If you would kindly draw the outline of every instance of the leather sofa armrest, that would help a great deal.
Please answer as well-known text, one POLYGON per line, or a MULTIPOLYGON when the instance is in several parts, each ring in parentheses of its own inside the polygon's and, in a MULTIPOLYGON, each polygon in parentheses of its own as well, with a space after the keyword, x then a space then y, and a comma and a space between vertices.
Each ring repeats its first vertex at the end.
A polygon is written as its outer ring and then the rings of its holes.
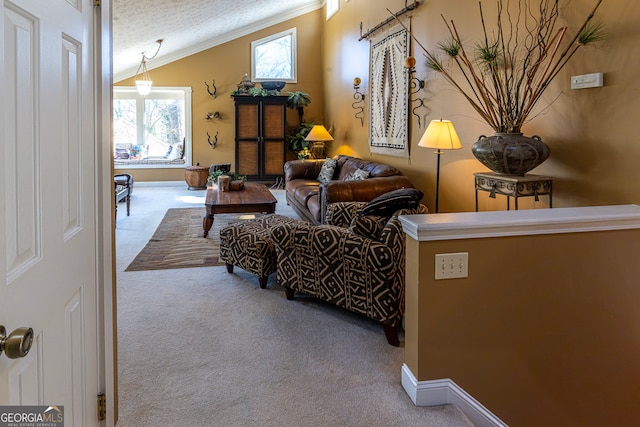
POLYGON ((347 181, 337 180, 321 184, 319 190, 319 200, 321 207, 321 221, 324 222, 326 215, 328 204, 339 202, 356 201, 367 202, 387 192, 402 188, 413 188, 414 186, 406 176, 402 175, 396 175, 394 176, 369 178, 364 180, 355 180, 347 181))
POLYGON ((285 183, 295 179, 316 180, 324 163, 325 159, 311 159, 309 160, 292 160, 285 163, 284 167, 285 183))

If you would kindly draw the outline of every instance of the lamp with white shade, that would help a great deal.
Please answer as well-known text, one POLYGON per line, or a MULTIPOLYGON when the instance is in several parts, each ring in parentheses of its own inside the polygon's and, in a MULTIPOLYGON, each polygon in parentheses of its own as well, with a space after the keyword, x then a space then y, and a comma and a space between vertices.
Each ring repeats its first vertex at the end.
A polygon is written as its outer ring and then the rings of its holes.
POLYGON ((438 213, 439 187, 440 161, 441 154, 445 154, 443 150, 454 150, 463 148, 451 120, 432 120, 426 130, 418 144, 421 147, 432 148, 436 149, 435 153, 437 157, 436 187, 435 200, 435 212, 438 213))
POLYGON ((323 125, 314 125, 313 127, 306 137, 305 140, 311 143, 310 149, 312 158, 324 158, 325 146, 326 142, 334 140, 327 130, 323 125))

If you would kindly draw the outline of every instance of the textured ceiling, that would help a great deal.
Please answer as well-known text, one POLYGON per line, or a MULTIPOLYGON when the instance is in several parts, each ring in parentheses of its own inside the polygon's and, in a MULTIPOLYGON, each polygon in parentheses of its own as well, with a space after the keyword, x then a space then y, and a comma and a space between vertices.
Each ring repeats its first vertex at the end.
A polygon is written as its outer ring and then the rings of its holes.
POLYGON ((148 56, 153 55, 157 47, 156 40, 165 39, 157 57, 147 63, 148 68, 152 69, 255 31, 312 11, 322 6, 326 0, 113 0, 113 26, 114 82, 133 76, 140 62, 142 52, 146 52, 148 56))

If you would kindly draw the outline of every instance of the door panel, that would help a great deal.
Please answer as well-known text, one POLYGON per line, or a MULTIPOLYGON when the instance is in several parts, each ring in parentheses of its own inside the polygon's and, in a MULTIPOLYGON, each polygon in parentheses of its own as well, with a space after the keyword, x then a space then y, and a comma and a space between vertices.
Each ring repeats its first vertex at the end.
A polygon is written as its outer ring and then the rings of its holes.
POLYGON ((4 207, 0 213, 0 322, 10 331, 19 326, 28 326, 34 329, 34 341, 28 356, 10 361, 4 354, 0 356, 0 404, 43 405, 64 405, 66 425, 98 425, 96 401, 98 391, 98 260, 96 169, 96 131, 93 59, 93 8, 90 0, 4 0, 0 20, 1 48, 4 61, 0 68, 0 84, 3 172, 0 199, 4 207))

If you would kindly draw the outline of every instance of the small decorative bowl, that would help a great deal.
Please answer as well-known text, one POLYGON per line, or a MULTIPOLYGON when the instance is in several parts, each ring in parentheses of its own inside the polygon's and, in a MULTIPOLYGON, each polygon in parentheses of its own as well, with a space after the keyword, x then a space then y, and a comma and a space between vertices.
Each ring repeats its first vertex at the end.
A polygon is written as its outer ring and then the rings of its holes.
POLYGON ((282 90, 285 86, 287 82, 281 81, 264 81, 260 83, 263 89, 268 90, 274 90, 278 91, 282 90))

